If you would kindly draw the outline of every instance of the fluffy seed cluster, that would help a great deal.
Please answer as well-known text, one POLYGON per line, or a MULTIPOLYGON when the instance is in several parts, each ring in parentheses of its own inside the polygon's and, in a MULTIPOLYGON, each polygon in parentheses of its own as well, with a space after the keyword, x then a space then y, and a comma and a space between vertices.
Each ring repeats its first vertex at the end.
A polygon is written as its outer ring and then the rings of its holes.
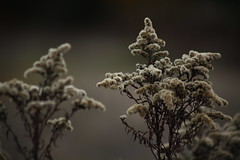
POLYGON ((183 54, 182 59, 177 59, 172 62, 168 56, 168 51, 161 51, 161 48, 165 46, 165 42, 158 38, 152 26, 152 21, 148 18, 144 20, 145 27, 139 34, 136 42, 130 45, 129 48, 132 54, 143 56, 148 62, 148 64, 136 64, 136 71, 132 73, 106 73, 105 79, 97 84, 98 87, 111 88, 109 89, 119 90, 122 92, 128 90, 131 86, 139 96, 144 96, 148 95, 153 105, 166 106, 168 110, 172 110, 190 99, 199 99, 198 104, 204 106, 211 108, 215 105, 224 106, 228 104, 226 100, 220 97, 213 91, 212 84, 209 80, 209 71, 213 70, 212 61, 221 57, 220 53, 215 53, 207 52, 201 53, 192 50, 187 54, 183 54))
POLYGON ((34 115, 38 110, 51 109, 54 107, 55 107, 56 103, 57 102, 50 100, 46 100, 48 101, 33 101, 29 102, 25 109, 28 113, 29 111, 31 115, 34 115))
MULTIPOLYGON (((179 160, 183 160, 187 159, 192 160, 217 160, 221 159, 228 160, 236 160, 238 156, 239 158, 240 152, 239 154, 240 146, 240 115, 236 114, 233 119, 232 121, 227 123, 223 126, 222 127, 218 126, 218 130, 213 131, 211 130, 204 130, 200 137, 196 139, 195 140, 192 144, 187 145, 183 151, 183 152, 179 153, 178 158, 179 160)), ((213 116, 218 116, 216 117, 230 119, 230 117, 226 117, 221 114, 220 112, 216 112, 213 116)), ((208 116, 212 116, 212 113, 211 115, 208 116)))
POLYGON ((197 114, 193 116, 195 117, 191 119, 191 121, 193 124, 196 123, 202 122, 204 124, 208 127, 213 130, 217 129, 217 127, 213 120, 205 113, 197 113, 197 114))
POLYGON ((191 50, 187 54, 183 54, 182 57, 173 61, 168 57, 169 53, 161 49, 165 46, 165 41, 159 39, 149 18, 145 18, 144 23, 145 27, 140 32, 135 42, 129 46, 130 54, 141 56, 146 59, 147 64, 136 64, 136 71, 129 73, 124 73, 120 72, 114 73, 106 73, 103 81, 97 83, 97 86, 117 90, 119 90, 121 94, 125 94, 136 103, 127 109, 127 115, 131 115, 137 113, 144 118, 149 130, 140 132, 134 129, 126 123, 125 116, 120 117, 128 132, 132 132, 134 137, 142 144, 144 142, 152 151, 156 159, 171 159, 174 154, 180 151, 182 146, 192 141, 200 128, 204 125, 212 129, 216 129, 217 125, 213 119, 230 119, 230 117, 220 112, 215 110, 216 106, 226 106, 228 102, 216 94, 213 89, 211 81, 209 79, 209 74, 213 67, 211 62, 221 57, 220 53, 203 52, 199 52, 191 50), (164 133, 169 135, 170 142, 168 144, 169 148, 162 143, 164 133), (167 125, 169 128, 169 133, 164 129, 167 125), (173 155, 168 155, 167 152, 171 153, 173 155), (159 141, 154 143, 154 140, 159 141), (159 158, 159 155, 164 156, 159 158))
POLYGON ((4 96, 10 98, 11 102, 15 102, 17 111, 20 115, 19 119, 23 122, 26 133, 32 143, 29 147, 25 147, 25 144, 20 144, 18 140, 18 134, 13 132, 14 131, 8 121, 8 114, 7 109, 4 104, 0 101, 0 121, 6 128, 7 134, 11 134, 17 146, 19 151, 24 157, 24 159, 31 159, 36 155, 41 155, 35 152, 42 152, 42 159, 53 159, 51 156, 51 149, 52 147, 63 133, 64 129, 72 131, 73 127, 70 120, 75 113, 81 109, 99 109, 103 111, 105 110, 105 106, 100 102, 88 97, 85 91, 76 87, 73 84, 74 80, 73 76, 67 75, 67 67, 63 55, 72 47, 67 43, 55 48, 49 49, 48 53, 40 58, 40 60, 36 61, 31 68, 27 69, 24 73, 24 77, 26 78, 34 74, 38 74, 41 78, 38 85, 27 84, 20 80, 14 79, 6 82, 0 83, 0 97, 4 96), (71 99, 72 103, 72 107, 68 108, 64 108, 61 103, 71 99), (51 131, 49 139, 43 138, 43 134, 50 125, 51 131), (53 119, 53 117, 61 116, 62 117, 53 119), (36 148, 42 148, 37 151, 36 148), (25 154, 25 150, 28 154, 25 154))
POLYGON ((100 102, 88 97, 85 97, 81 99, 77 99, 73 102, 74 106, 80 109, 98 109, 102 111, 105 111, 106 109, 104 105, 100 102))
POLYGON ((144 21, 145 27, 139 34, 137 38, 135 43, 131 44, 129 47, 130 50, 133 55, 140 55, 149 60, 147 61, 153 62, 160 57, 162 57, 168 55, 168 52, 166 51, 161 51, 161 48, 165 46, 165 41, 164 41, 161 39, 159 39, 156 33, 154 28, 153 28, 151 20, 148 18, 147 17, 144 21))
POLYGON ((74 79, 72 76, 66 76, 67 72, 66 64, 63 55, 72 47, 68 43, 61 45, 57 48, 50 48, 48 54, 41 57, 40 60, 34 63, 32 68, 26 70, 23 77, 29 77, 33 73, 37 73, 41 75, 43 79, 39 84, 39 86, 25 83, 23 81, 16 79, 11 80, 6 82, 0 83, 0 95, 9 97, 18 104, 24 105, 26 111, 33 115, 38 110, 50 110, 55 108, 57 102, 61 101, 65 101, 74 97, 80 97, 72 103, 78 107, 79 103, 84 104, 84 107, 89 109, 92 108, 94 109, 101 108, 101 110, 105 110, 104 105, 99 102, 87 97, 86 91, 77 88, 73 85, 74 79))
POLYGON ((15 101, 22 102, 28 101, 33 95, 34 97, 34 92, 35 92, 33 88, 29 85, 17 79, 14 79, 9 81, 1 83, 0 84, 0 96, 2 96, 6 95, 15 100, 15 101))
POLYGON ((47 77, 49 78, 53 78, 61 76, 62 74, 66 74, 67 72, 66 64, 64 59, 62 55, 71 49, 71 45, 67 43, 61 45, 57 48, 50 48, 48 54, 41 57, 39 61, 36 61, 33 65, 33 67, 26 70, 24 74, 24 77, 28 77, 30 75, 34 73, 36 74, 40 74, 41 76, 46 77, 51 75, 53 77, 47 77))
POLYGON ((53 130, 59 128, 66 129, 72 131, 73 131, 73 127, 70 120, 68 120, 64 117, 60 117, 52 120, 48 120, 47 123, 49 125, 51 125, 53 130))
POLYGON ((142 117, 145 117, 147 113, 147 107, 141 104, 136 104, 132 105, 132 106, 128 108, 127 113, 127 115, 131 115, 133 114, 140 113, 138 114, 142 117))

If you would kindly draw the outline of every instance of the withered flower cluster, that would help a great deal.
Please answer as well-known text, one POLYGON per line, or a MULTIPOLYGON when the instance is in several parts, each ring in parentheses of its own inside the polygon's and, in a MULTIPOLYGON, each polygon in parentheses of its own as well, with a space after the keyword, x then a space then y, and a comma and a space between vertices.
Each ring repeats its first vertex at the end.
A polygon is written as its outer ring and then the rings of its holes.
POLYGON ((134 101, 134 104, 128 108, 126 115, 139 114, 145 121, 147 127, 147 131, 138 130, 127 123, 127 115, 121 116, 122 123, 126 126, 126 131, 133 134, 134 139, 150 148, 156 160, 172 160, 183 148, 186 144, 191 143, 194 138, 202 127, 206 126, 213 130, 218 128, 213 119, 223 119, 230 120, 230 117, 220 112, 215 110, 215 106, 227 106, 227 101, 219 96, 213 91, 212 84, 209 80, 209 72, 213 70, 212 61, 221 57, 220 53, 201 53, 192 50, 187 54, 183 54, 182 58, 171 61, 168 51, 161 50, 165 45, 165 41, 159 39, 153 27, 150 18, 144 19, 145 27, 139 34, 135 43, 132 44, 128 47, 133 55, 139 55, 143 57, 147 60, 147 64, 136 64, 136 71, 129 73, 106 73, 105 78, 102 82, 97 83, 97 87, 103 87, 118 90, 123 94, 125 94, 134 101))
POLYGON ((21 80, 15 79, 6 82, 0 83, 0 97, 8 97, 13 102, 18 113, 18 117, 23 122, 25 131, 24 135, 29 138, 31 145, 27 145, 19 140, 21 135, 18 135, 17 131, 13 129, 9 122, 8 109, 2 101, 0 104, 0 123, 6 130, 6 134, 8 137, 12 137, 16 145, 18 152, 23 156, 25 160, 52 160, 53 158, 51 154, 52 149, 57 140, 62 136, 65 129, 72 131, 73 127, 70 120, 77 111, 87 109, 99 109, 103 111, 106 109, 103 104, 91 98, 89 98, 84 90, 76 88, 73 84, 73 77, 68 75, 67 74, 67 67, 63 55, 72 47, 67 43, 55 48, 51 48, 48 53, 40 58, 40 60, 36 61, 31 68, 27 69, 24 74, 24 77, 28 77, 34 74, 40 75, 39 85, 33 85, 25 83, 21 80), (72 100, 72 107, 68 108, 64 108, 61 104, 68 100, 72 100), (44 138, 43 134, 49 131, 50 127, 50 134, 49 139, 44 138))
POLYGON ((202 131, 203 132, 199 137, 195 138, 194 142, 191 144, 187 145, 183 151, 183 152, 179 153, 178 158, 180 160, 187 160, 185 159, 192 160, 237 160, 240 154, 239 152, 240 150, 240 115, 239 113, 234 116, 234 117, 232 121, 227 123, 221 127, 222 126, 218 126, 218 130, 211 130, 207 129, 202 131))

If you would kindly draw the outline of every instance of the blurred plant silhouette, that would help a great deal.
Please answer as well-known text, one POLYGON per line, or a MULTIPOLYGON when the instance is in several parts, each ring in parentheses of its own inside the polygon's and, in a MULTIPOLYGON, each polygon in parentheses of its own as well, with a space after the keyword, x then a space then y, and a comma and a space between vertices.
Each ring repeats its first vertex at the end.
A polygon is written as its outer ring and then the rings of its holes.
MULTIPOLYGON (((62 137, 65 130, 73 131, 73 127, 70 120, 78 110, 93 109, 99 109, 103 111, 105 110, 105 106, 100 102, 88 97, 85 91, 77 88, 73 84, 73 77, 68 75, 67 74, 67 67, 63 55, 72 47, 67 43, 62 45, 57 48, 51 48, 47 55, 42 56, 39 60, 34 63, 33 66, 25 71, 24 75, 25 79, 33 74, 38 74, 41 78, 38 85, 33 85, 25 83, 21 80, 15 79, 6 82, 0 83, 0 96, 8 97, 8 99, 4 98, 2 99, 8 102, 13 102, 17 111, 17 116, 23 123, 24 131, 24 135, 19 135, 18 131, 10 124, 9 119, 17 119, 9 117, 8 110, 3 101, 0 102, 0 124, 6 131, 6 138, 12 138, 16 145, 17 151, 22 155, 25 160, 53 160, 52 150, 58 139, 62 137), (72 100, 72 108, 64 108, 61 104, 68 100, 72 100), (50 136, 44 136, 44 134, 48 134, 50 136)), ((4 160, 4 155, 2 156, 4 160)))
POLYGON ((121 94, 124 94, 136 103, 127 109, 127 114, 119 117, 126 128, 126 132, 132 134, 134 141, 139 141, 139 143, 149 147, 156 160, 172 160, 177 158, 178 153, 182 151, 187 144, 192 143, 199 131, 205 126, 212 130, 217 130, 217 125, 213 119, 220 119, 231 120, 231 117, 226 115, 219 111, 215 110, 215 106, 227 106, 227 101, 219 96, 213 91, 212 84, 209 80, 209 71, 213 70, 212 61, 221 57, 220 53, 200 53, 192 50, 187 54, 183 54, 182 58, 176 59, 172 62, 168 56, 168 51, 162 51, 161 48, 165 46, 165 42, 157 36, 149 18, 144 19, 145 28, 139 34, 135 43, 132 44, 128 47, 133 55, 139 55, 145 58, 147 62, 146 64, 136 64, 136 71, 129 73, 106 73, 105 79, 97 84, 98 87, 103 87, 115 90, 119 90, 121 94), (141 130, 136 129, 127 122, 127 115, 131 115, 138 113, 144 119, 147 129, 141 130))
POLYGON ((240 148, 240 115, 239 113, 234 116, 234 117, 232 121, 227 123, 222 127, 218 126, 218 130, 213 131, 208 129, 203 129, 200 135, 193 140, 195 141, 191 144, 188 144, 182 152, 178 154, 178 159, 181 160, 187 160, 185 159, 192 160, 233 160, 237 158, 240 154, 239 152, 240 148))

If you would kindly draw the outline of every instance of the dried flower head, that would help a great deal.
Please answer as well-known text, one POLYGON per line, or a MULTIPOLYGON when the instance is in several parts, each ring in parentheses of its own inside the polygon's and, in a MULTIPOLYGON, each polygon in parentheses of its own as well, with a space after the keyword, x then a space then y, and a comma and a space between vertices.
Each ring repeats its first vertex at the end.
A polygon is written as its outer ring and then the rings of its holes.
POLYGON ((70 44, 66 43, 61 45, 57 48, 50 48, 48 54, 41 57, 40 60, 35 62, 32 67, 25 71, 24 76, 25 77, 27 77, 34 73, 36 74, 40 74, 41 76, 46 77, 50 80, 60 76, 67 73, 67 70, 65 61, 63 57, 63 54, 70 50, 71 47, 70 44))
POLYGON ((209 74, 213 67, 211 62, 222 57, 219 53, 204 52, 202 53, 191 50, 188 54, 184 54, 181 58, 173 61, 168 57, 169 52, 161 49, 165 46, 165 41, 159 38, 156 33, 150 18, 145 18, 144 23, 145 27, 140 32, 135 42, 128 47, 132 55, 139 55, 146 59, 146 64, 136 64, 136 71, 129 73, 106 73, 104 81, 97 83, 97 87, 102 87, 117 90, 126 95, 136 103, 127 110, 127 115, 131 115, 137 112, 144 119, 148 130, 144 131, 138 131, 128 124, 124 115, 120 117, 123 123, 126 127, 127 132, 133 133, 134 140, 138 139, 141 144, 145 144, 150 149, 157 160, 164 160, 162 159, 172 160, 175 155, 182 150, 183 146, 193 141, 199 131, 204 125, 215 130, 217 126, 213 119, 225 119, 230 120, 230 117, 214 109, 214 106, 226 106, 228 102, 213 92, 212 84, 209 80, 209 74), (162 142, 167 139, 167 145, 162 142))
POLYGON ((66 117, 61 117, 56 119, 50 120, 49 121, 48 119, 47 124, 52 126, 52 130, 62 129, 66 129, 72 131, 73 131, 73 127, 70 120, 66 119, 66 117))
POLYGON ((20 137, 14 129, 9 123, 8 118, 7 109, 4 104, 0 101, 0 122, 6 130, 6 135, 7 137, 11 136, 16 144, 18 150, 25 160, 53 160, 51 153, 52 148, 58 139, 62 136, 65 129, 73 131, 73 127, 70 120, 74 114, 82 108, 87 109, 96 109, 105 110, 105 106, 100 102, 88 97, 85 91, 76 87, 73 85, 74 79, 72 76, 67 75, 67 67, 63 55, 72 47, 67 43, 55 48, 50 48, 48 54, 43 56, 33 64, 33 66, 25 71, 24 75, 25 79, 33 74, 37 74, 41 76, 41 78, 38 85, 27 84, 20 80, 14 79, 6 82, 0 83, 0 96, 5 96, 15 103, 19 118, 24 124, 25 133, 32 144, 27 146, 19 141, 20 137), (72 99, 73 103, 71 109, 66 109, 61 106, 62 102, 72 99), (49 130, 46 129, 50 126, 51 130, 50 137, 49 139, 44 138, 43 134, 49 130), (61 118, 52 118, 61 115, 61 118))
MULTIPOLYGON (((239 154, 240 146, 240 131, 238 127, 236 127, 240 125, 240 118, 239 114, 236 114, 233 119, 233 120, 229 122, 222 126, 218 126, 218 130, 211 130, 207 129, 201 130, 201 134, 200 134, 199 138, 194 140, 193 143, 187 145, 181 153, 178 153, 179 160, 183 160, 187 159, 192 160, 202 160, 206 159, 217 160, 221 159, 226 160, 236 160, 238 156, 239 158, 240 152, 239 154)), ((222 115, 218 112, 213 116, 217 115, 218 117, 222 117, 222 115)), ((228 120, 231 117, 227 117, 228 120)), ((212 116, 212 113, 211 115, 208 116, 212 116)))
POLYGON ((142 117, 145 117, 147 113, 147 107, 141 104, 136 104, 132 105, 132 106, 128 108, 127 113, 127 115, 131 115, 133 114, 140 113, 138 114, 142 117))
POLYGON ((105 106, 100 102, 86 96, 84 98, 80 99, 76 99, 73 103, 73 104, 75 108, 84 109, 98 109, 104 111, 106 110, 105 106))

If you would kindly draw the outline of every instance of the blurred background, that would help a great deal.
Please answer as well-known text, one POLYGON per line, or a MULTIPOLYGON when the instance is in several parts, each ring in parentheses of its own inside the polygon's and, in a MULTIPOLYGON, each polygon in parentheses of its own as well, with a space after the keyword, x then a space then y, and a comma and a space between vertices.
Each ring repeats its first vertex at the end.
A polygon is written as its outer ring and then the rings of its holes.
MULTIPOLYGON (((0 82, 16 78, 32 83, 23 78, 23 72, 29 67, 52 47, 56 47, 63 43, 67 42, 72 45, 71 51, 64 56, 69 70, 69 74, 75 76, 75 85, 87 91, 89 96, 101 101, 106 105, 107 111, 103 113, 99 111, 82 111, 73 118, 74 131, 70 133, 67 130, 65 136, 58 142, 58 146, 54 151, 54 157, 58 160, 137 160, 153 159, 150 151, 136 142, 132 142, 131 136, 124 133, 124 127, 119 120, 119 116, 125 113, 127 108, 134 103, 125 96, 121 96, 118 92, 96 87, 96 83, 103 80, 105 72, 131 72, 135 70, 135 63, 144 62, 142 58, 132 56, 128 49, 128 45, 134 42, 139 32, 144 26, 143 21, 145 17, 149 17, 152 21, 158 36, 167 42, 165 49, 169 51, 171 59, 179 58, 190 50, 216 52, 221 53, 222 58, 214 62, 215 69, 210 75, 215 92, 229 101, 229 107, 220 109, 231 116, 240 111, 239 105, 240 85, 239 41, 240 31, 240 0, 204 0, 198 1, 186 0, 180 1, 174 0, 170 1, 164 0, 111 0, 93 1, 67 0, 59 1, 55 0, 43 1, 2 1, 0 7, 0 82)), ((1 147, 9 153, 13 160, 20 159, 13 144, 1 137, 1 147)), ((136 118, 134 123, 141 128, 142 121, 136 118)))

